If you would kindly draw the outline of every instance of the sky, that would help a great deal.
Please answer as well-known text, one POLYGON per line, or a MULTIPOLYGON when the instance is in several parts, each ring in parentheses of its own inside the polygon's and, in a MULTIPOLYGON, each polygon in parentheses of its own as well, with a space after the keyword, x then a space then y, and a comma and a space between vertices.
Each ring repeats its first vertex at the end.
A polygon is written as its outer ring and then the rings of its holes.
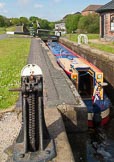
POLYGON ((28 17, 34 16, 51 21, 56 21, 60 20, 65 16, 68 14, 72 14, 78 12, 80 12, 90 5, 104 5, 112 0, 0 0, 0 15, 4 16, 8 18, 15 18, 25 17, 30 18, 28 17))

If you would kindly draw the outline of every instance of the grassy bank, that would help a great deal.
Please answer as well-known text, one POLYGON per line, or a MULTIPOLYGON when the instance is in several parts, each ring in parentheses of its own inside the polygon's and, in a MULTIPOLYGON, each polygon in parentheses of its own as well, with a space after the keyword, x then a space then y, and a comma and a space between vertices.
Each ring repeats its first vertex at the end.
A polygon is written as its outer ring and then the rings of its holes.
MULTIPOLYGON (((70 40, 76 42, 78 42, 78 35, 80 34, 66 34, 65 36, 70 40)), ((89 40, 90 39, 99 39, 99 34, 87 34, 89 40)))
POLYGON ((0 27, 0 34, 2 34, 6 33, 6 28, 0 27))
POLYGON ((16 29, 16 27, 14 26, 12 26, 7 28, 3 27, 0 27, 0 34, 4 34, 8 31, 15 31, 16 29))
POLYGON ((91 47, 96 48, 103 51, 107 52, 112 53, 114 54, 114 47, 113 43, 107 44, 93 43, 90 42, 89 45, 91 47))
POLYGON ((13 105, 16 101, 18 97, 18 93, 16 92, 9 92, 10 87, 11 88, 20 87, 20 73, 22 68, 27 62, 27 58, 29 53, 30 43, 30 39, 24 38, 7 38, 9 39, 0 40, 0 109, 5 109, 13 105))
MULTIPOLYGON (((99 35, 100 34, 87 34, 89 42, 88 45, 91 47, 96 48, 103 51, 111 53, 114 53, 114 42, 109 42, 103 43, 101 40, 100 42, 99 35), (97 40, 95 42, 91 40, 97 40)), ((77 42, 78 42, 78 34, 66 34, 65 37, 72 41, 77 42)))

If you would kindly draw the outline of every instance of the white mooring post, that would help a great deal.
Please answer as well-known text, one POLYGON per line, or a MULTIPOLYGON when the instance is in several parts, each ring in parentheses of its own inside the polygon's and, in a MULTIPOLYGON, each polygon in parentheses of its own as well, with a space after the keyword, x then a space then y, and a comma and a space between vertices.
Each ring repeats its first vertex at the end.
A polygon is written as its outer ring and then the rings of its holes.
POLYGON ((78 35, 78 43, 80 46, 81 43, 88 44, 88 38, 86 34, 82 34, 78 35))

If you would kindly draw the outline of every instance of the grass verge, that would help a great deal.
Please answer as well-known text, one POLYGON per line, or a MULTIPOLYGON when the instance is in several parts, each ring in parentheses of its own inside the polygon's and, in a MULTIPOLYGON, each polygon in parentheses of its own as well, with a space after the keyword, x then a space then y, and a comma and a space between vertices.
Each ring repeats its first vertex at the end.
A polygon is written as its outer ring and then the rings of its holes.
MULTIPOLYGON (((76 42, 78 42, 78 35, 80 34, 65 34, 66 37, 70 40, 76 42)), ((88 39, 99 39, 99 34, 86 34, 88 37, 88 39)))
MULTIPOLYGON (((102 40, 100 43, 99 38, 99 34, 87 34, 89 40, 93 40, 91 39, 95 40, 93 39, 98 40, 98 43, 95 42, 95 43, 89 41, 89 45, 88 43, 89 46, 103 51, 111 53, 114 53, 114 42, 108 42, 104 44, 103 45, 102 40)), ((78 35, 80 34, 66 34, 65 36, 70 40, 74 42, 78 42, 78 35)))
POLYGON ((21 70, 23 67, 27 62, 27 58, 29 53, 30 43, 31 40, 27 38, 7 38, 9 39, 0 40, 0 109, 5 109, 11 106, 15 103, 18 98, 18 93, 16 92, 9 92, 10 87, 11 88, 15 88, 20 87, 20 74, 21 70))
POLYGON ((12 26, 7 28, 3 27, 0 27, 0 34, 4 34, 8 31, 15 31, 16 29, 16 27, 14 26, 12 26))
POLYGON ((103 51, 111 53, 114 53, 114 46, 112 45, 101 44, 95 43, 89 43, 89 46, 95 48, 96 48, 103 51))
POLYGON ((0 34, 5 34, 6 32, 6 28, 4 27, 0 27, 0 34))

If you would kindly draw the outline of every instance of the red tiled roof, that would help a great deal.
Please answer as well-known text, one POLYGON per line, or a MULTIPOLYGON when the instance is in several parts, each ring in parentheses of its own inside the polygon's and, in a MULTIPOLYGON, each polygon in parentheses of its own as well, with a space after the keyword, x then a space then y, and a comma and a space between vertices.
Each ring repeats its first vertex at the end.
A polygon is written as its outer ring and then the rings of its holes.
POLYGON ((89 11, 95 11, 99 8, 103 6, 104 5, 89 5, 89 6, 85 8, 82 12, 89 11))

